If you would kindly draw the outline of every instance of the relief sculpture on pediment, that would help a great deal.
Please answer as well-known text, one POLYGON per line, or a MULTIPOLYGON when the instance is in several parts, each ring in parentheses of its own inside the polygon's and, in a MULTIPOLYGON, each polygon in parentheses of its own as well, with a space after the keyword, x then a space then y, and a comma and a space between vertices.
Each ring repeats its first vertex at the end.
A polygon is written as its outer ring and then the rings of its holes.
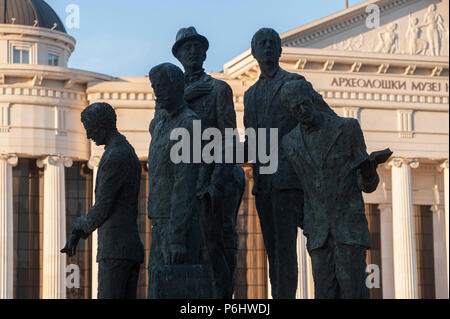
POLYGON ((418 25, 419 21, 417 18, 413 18, 410 13, 409 18, 409 24, 408 28, 406 32, 406 38, 408 45, 407 49, 406 54, 415 55, 419 55, 425 53, 429 46, 428 42, 425 40, 420 38, 420 35, 422 32, 423 25, 418 25))
POLYGON ((439 56, 441 52, 442 46, 442 41, 446 35, 447 39, 448 44, 448 28, 445 27, 444 19, 436 10, 436 4, 431 4, 428 9, 424 17, 423 26, 426 30, 427 39, 429 44, 429 55, 434 56, 439 56))
POLYGON ((437 8, 436 4, 432 4, 420 11, 408 15, 392 21, 379 27, 349 38, 338 41, 328 47, 334 50, 349 51, 370 52, 390 54, 419 55, 432 56, 449 56, 449 29, 447 20, 448 16, 443 13, 442 9, 437 8))
POLYGON ((396 23, 391 23, 387 25, 384 31, 378 32, 378 39, 375 43, 373 51, 379 53, 398 53, 399 49, 399 40, 398 35, 396 31, 398 26, 396 23))

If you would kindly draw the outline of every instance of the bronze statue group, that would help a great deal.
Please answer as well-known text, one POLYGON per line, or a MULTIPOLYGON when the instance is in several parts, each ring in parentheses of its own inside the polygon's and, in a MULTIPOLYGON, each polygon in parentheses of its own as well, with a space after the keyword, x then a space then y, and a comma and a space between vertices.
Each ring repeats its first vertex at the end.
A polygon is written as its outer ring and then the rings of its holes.
MULTIPOLYGON (((366 252, 371 246, 362 193, 375 191, 379 182, 376 166, 388 159, 389 151, 374 156, 367 153, 362 131, 357 120, 338 117, 303 76, 283 70, 278 66, 282 50, 280 35, 272 29, 264 28, 256 32, 251 42, 251 50, 260 67, 261 75, 254 85, 249 88, 244 97, 244 128, 278 130, 278 168, 274 174, 260 174, 262 164, 257 158, 252 162, 254 183, 253 192, 269 263, 269 274, 273 299, 295 299, 298 279, 297 251, 297 235, 299 226, 307 239, 307 248, 311 257, 316 298, 369 298, 369 290, 366 286, 366 252)), ((201 131, 216 127, 225 137, 225 130, 237 127, 232 90, 228 84, 205 73, 203 67, 210 42, 192 27, 179 30, 171 52, 182 64, 184 71, 168 62, 152 68, 148 76, 156 98, 155 116, 150 125, 151 141, 148 158, 149 180, 148 215, 152 222, 152 242, 149 257, 149 272, 148 299, 175 299, 200 298, 231 299, 234 291, 238 243, 236 222, 245 187, 244 171, 238 163, 184 161, 177 164, 171 160, 171 152, 177 141, 170 138, 174 129, 184 129, 192 142, 194 121, 201 121, 201 131)), ((94 205, 87 214, 78 218, 72 226, 72 233, 62 252, 73 255, 80 238, 86 238, 98 228, 98 259, 99 267, 98 298, 109 299, 135 298, 140 265, 144 262, 144 250, 138 234, 137 221, 141 166, 133 148, 116 128, 116 115, 113 108, 105 103, 95 103, 84 109, 81 119, 87 134, 97 145, 105 145, 105 150, 98 168, 94 205)), ((197 150, 189 142, 191 159, 197 150)), ((266 150, 271 148, 267 137, 266 150)))

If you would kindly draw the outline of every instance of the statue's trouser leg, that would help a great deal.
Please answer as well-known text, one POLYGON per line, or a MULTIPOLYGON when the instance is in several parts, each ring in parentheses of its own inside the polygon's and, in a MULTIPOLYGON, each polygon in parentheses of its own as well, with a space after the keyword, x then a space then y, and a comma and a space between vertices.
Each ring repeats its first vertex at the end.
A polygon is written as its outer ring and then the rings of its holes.
POLYGON ((330 237, 321 248, 315 249, 310 252, 312 269, 314 281, 314 287, 315 299, 335 299, 339 298, 339 287, 335 272, 334 245, 330 237))
POLYGON ((230 277, 229 281, 231 286, 230 297, 231 298, 234 291, 235 283, 235 277, 237 265, 237 260, 238 246, 237 241, 238 239, 236 226, 237 224, 237 217, 245 188, 245 176, 243 170, 239 167, 234 169, 238 171, 236 174, 241 174, 241 180, 233 178, 226 182, 224 199, 224 227, 223 225, 224 238, 225 254, 230 272, 230 277))
POLYGON ((138 262, 124 259, 104 259, 99 262, 99 272, 98 295, 98 299, 136 299, 136 292, 140 265, 138 262))
POLYGON ((208 194, 200 200, 200 218, 202 238, 207 256, 207 259, 210 263, 209 276, 212 282, 213 294, 213 298, 218 298, 220 299, 229 298, 231 294, 230 290, 230 271, 227 264, 223 240, 223 202, 215 197, 212 201, 210 196, 208 194))
POLYGON ((366 284, 366 278, 367 274, 366 271, 366 254, 367 250, 365 247, 349 245, 336 245, 335 252, 336 276, 339 286, 340 298, 345 299, 370 299, 370 291, 366 284))
POLYGON ((360 246, 340 245, 336 245, 333 238, 330 236, 324 246, 310 252, 311 258, 315 289, 315 299, 366 299, 370 297, 369 290, 365 285, 366 273, 366 248, 360 246))
POLYGON ((269 260, 269 273, 272 289, 272 297, 278 299, 295 299, 298 277, 297 250, 296 252, 297 239, 298 219, 303 207, 303 196, 300 190, 290 189, 292 190, 274 190, 269 194, 265 194, 257 195, 256 203, 265 245, 269 260))
POLYGON ((164 237, 168 235, 167 232, 167 227, 164 225, 152 220, 152 241, 151 246, 148 263, 148 276, 149 280, 147 298, 150 299, 159 299, 159 296, 152 295, 151 290, 151 282, 150 282, 152 267, 159 265, 164 265, 169 264, 169 256, 167 244, 167 238, 164 237))
POLYGON ((276 298, 278 281, 276 280, 275 251, 275 240, 276 236, 274 228, 274 224, 272 212, 272 206, 270 193, 258 193, 255 198, 255 202, 259 219, 265 247, 268 258, 269 266, 269 277, 271 285, 271 293, 273 298, 276 298))

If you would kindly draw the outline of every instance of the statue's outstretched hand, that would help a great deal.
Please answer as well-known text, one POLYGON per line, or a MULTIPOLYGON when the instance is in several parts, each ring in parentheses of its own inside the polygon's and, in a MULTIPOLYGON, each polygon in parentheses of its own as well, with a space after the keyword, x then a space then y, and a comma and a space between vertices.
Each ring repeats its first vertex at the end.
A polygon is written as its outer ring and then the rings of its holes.
POLYGON ((72 233, 64 248, 59 252, 67 254, 70 257, 74 256, 76 253, 76 248, 79 242, 80 238, 80 237, 72 233))

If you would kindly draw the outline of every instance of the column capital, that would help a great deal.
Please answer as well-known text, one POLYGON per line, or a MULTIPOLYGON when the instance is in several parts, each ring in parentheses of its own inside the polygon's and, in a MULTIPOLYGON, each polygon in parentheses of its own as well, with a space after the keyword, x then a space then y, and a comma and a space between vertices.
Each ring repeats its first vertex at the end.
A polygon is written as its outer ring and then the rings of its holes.
POLYGON ((435 204, 431 205, 430 209, 432 213, 437 213, 441 211, 444 211, 445 208, 444 205, 438 204, 435 204))
POLYGON ((449 169, 449 161, 448 159, 446 160, 439 165, 440 170, 449 169))
POLYGON ((97 156, 92 156, 89 160, 87 164, 90 169, 92 170, 97 167, 98 167, 101 159, 101 157, 97 156))
POLYGON ((37 161, 37 166, 40 168, 44 168, 44 166, 49 165, 56 165, 60 163, 67 167, 67 168, 72 166, 73 162, 72 158, 66 157, 59 155, 50 155, 37 161))
POLYGON ((385 213, 387 211, 392 211, 392 204, 390 203, 382 203, 384 204, 379 204, 378 207, 378 211, 379 209, 380 213, 385 213))
POLYGON ((399 168, 403 166, 401 165, 408 165, 412 168, 418 168, 419 166, 419 160, 417 159, 412 159, 397 157, 390 160, 387 165, 389 167, 394 167, 399 168))
POLYGON ((10 166, 14 167, 18 165, 18 160, 19 162, 18 156, 15 154, 0 154, 0 160, 5 160, 10 166))

